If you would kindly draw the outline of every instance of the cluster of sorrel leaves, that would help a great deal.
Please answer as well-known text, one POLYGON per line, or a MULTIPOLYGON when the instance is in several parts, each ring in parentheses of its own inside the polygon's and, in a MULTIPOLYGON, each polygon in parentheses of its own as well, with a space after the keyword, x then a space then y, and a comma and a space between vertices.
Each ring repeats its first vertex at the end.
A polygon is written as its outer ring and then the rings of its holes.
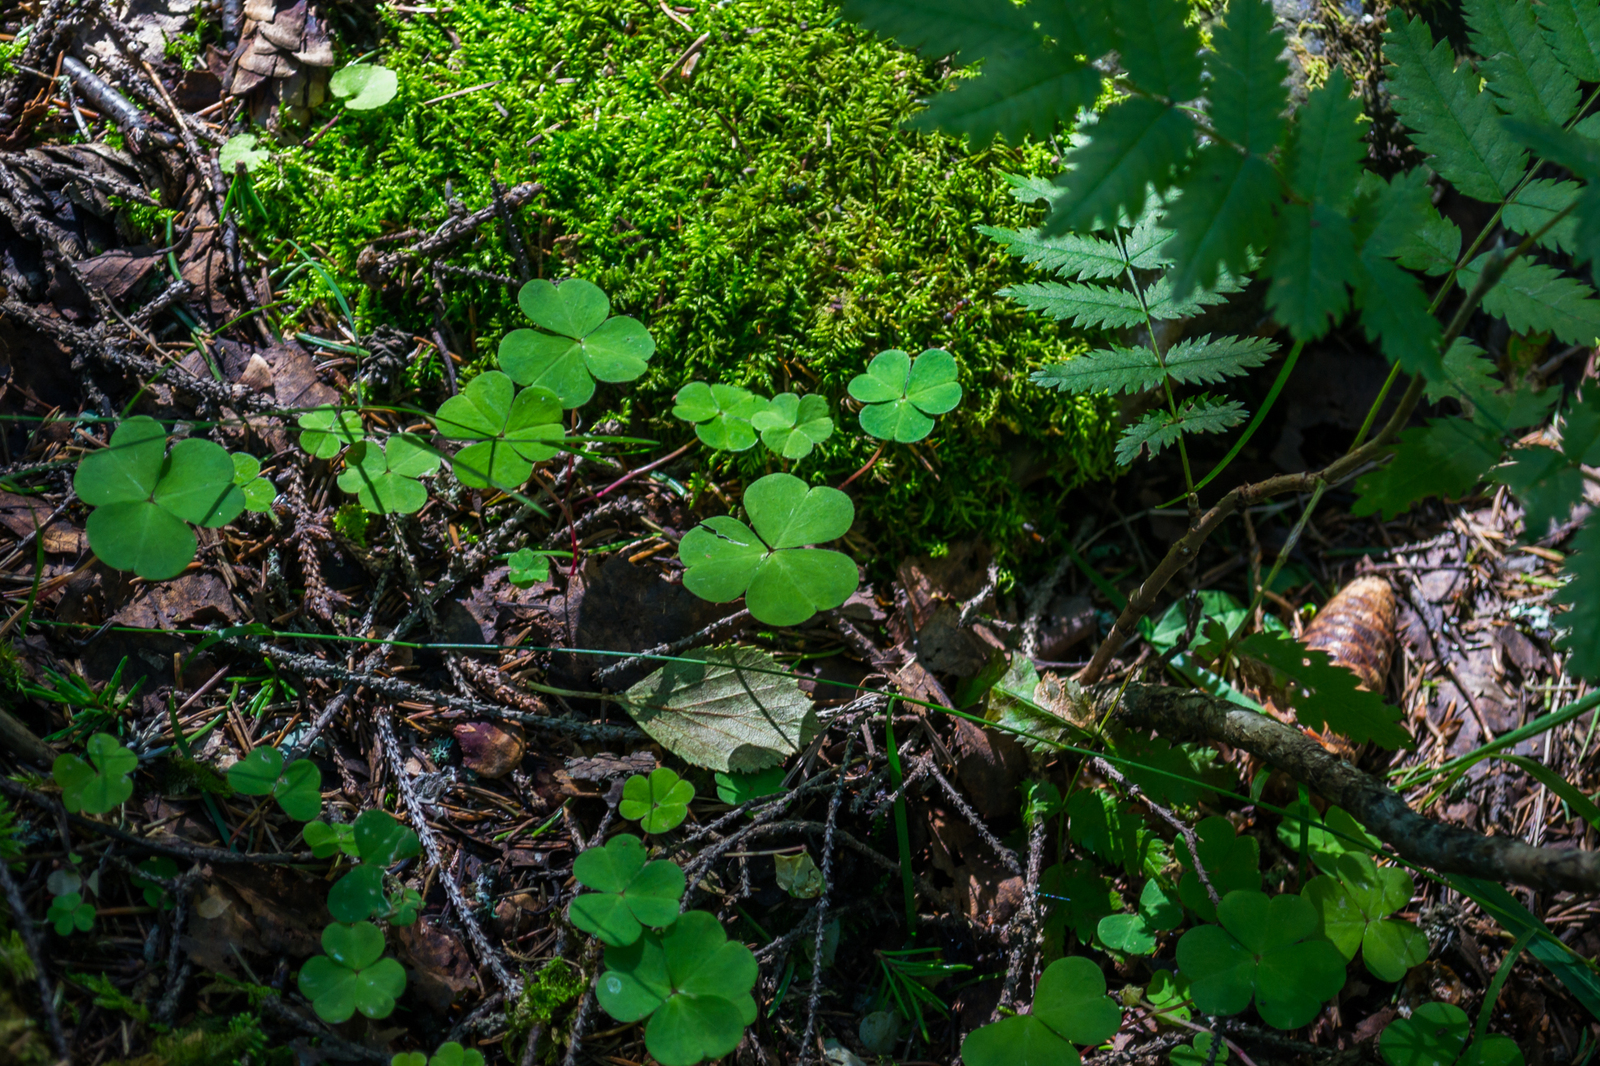
MULTIPOLYGON (((303 823, 302 836, 315 857, 357 862, 330 887, 326 906, 336 921, 321 934, 325 954, 310 959, 299 973, 299 987, 322 1019, 341 1023, 357 1012, 371 1018, 387 1017, 406 984, 404 969, 394 959, 383 956, 384 935, 374 920, 401 927, 417 921, 422 905, 421 895, 390 872, 393 867, 421 853, 417 833, 385 810, 365 810, 350 824, 322 822, 321 772, 313 761, 301 757, 289 760, 274 746, 254 748, 227 770, 226 785, 236 794, 271 798, 289 819, 303 823)), ((51 770, 68 811, 92 815, 108 814, 130 798, 139 757, 113 735, 98 732, 86 741, 86 759, 70 753, 58 756, 51 770)), ((94 908, 83 901, 80 882, 63 879, 54 888, 49 919, 61 935, 92 927, 94 908)), ((139 870, 169 880, 179 872, 171 859, 159 858, 145 861, 139 870)), ((155 883, 135 878, 151 906, 164 905, 164 891, 155 883)))
MULTIPOLYGON (((359 407, 321 407, 300 413, 298 444, 311 458, 343 464, 335 482, 369 515, 405 515, 420 511, 428 501, 428 480, 447 466, 461 486, 517 494, 538 466, 579 442, 564 427, 564 414, 592 400, 598 382, 620 384, 643 375, 656 348, 649 331, 633 317, 612 314, 609 300, 597 286, 578 278, 558 284, 538 279, 522 286, 517 301, 534 326, 511 331, 500 343, 497 368, 481 371, 425 418, 431 430, 371 434, 359 407)), ((170 443, 160 423, 141 415, 119 424, 106 447, 81 459, 73 482, 81 499, 95 507, 87 527, 90 545, 106 564, 158 581, 181 573, 194 558, 198 541, 189 526, 222 527, 247 510, 271 511, 274 493, 257 460, 193 437, 170 443)), ((843 537, 854 521, 854 506, 843 492, 781 472, 752 481, 743 494, 748 524, 730 515, 711 519, 688 533, 679 546, 690 591, 718 603, 745 597, 753 616, 772 625, 793 625, 843 603, 858 586, 857 566, 846 555, 814 546, 843 537)), ((803 459, 835 430, 825 397, 785 392, 768 400, 738 386, 693 382, 679 392, 673 414, 694 424, 696 437, 715 450, 742 451, 761 441, 786 463, 803 459)), ((931 431, 934 416, 951 411, 961 399, 957 360, 944 350, 929 349, 914 359, 898 349, 880 352, 850 386, 864 431, 887 442, 913 443, 931 431)), ((548 576, 548 558, 525 547, 508 558, 511 581, 524 587, 548 576)))

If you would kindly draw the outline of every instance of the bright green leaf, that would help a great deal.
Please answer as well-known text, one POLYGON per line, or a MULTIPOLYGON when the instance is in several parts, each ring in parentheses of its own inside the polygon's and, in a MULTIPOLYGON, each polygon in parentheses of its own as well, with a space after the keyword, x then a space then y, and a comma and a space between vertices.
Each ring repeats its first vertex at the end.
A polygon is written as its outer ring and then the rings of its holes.
POLYGON ((640 828, 647 834, 665 833, 681 824, 687 817, 689 804, 695 796, 693 785, 681 779, 675 771, 660 766, 648 775, 636 774, 624 781, 623 795, 618 807, 618 813, 623 818, 640 822, 640 828))

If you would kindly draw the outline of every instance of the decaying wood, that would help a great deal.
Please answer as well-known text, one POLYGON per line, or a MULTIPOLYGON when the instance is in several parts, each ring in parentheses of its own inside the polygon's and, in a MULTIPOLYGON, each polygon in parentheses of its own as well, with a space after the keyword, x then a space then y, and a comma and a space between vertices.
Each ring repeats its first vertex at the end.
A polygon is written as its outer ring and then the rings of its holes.
POLYGON ((1132 684, 1123 696, 1118 718, 1131 728, 1156 730, 1173 740, 1195 739, 1245 750, 1287 772, 1332 803, 1345 809, 1400 857, 1442 872, 1517 883, 1541 890, 1593 892, 1600 888, 1600 853, 1571 849, 1537 848, 1508 837, 1490 837, 1433 821, 1413 811, 1401 797, 1375 778, 1334 756, 1301 732, 1274 719, 1201 692, 1132 684))

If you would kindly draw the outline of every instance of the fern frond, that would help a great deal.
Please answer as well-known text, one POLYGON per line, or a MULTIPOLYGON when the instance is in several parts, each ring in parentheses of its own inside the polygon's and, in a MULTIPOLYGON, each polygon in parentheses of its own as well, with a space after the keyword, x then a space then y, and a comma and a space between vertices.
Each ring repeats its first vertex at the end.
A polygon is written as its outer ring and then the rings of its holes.
POLYGON ((1542 539, 1569 519, 1574 508, 1582 501, 1585 478, 1580 467, 1559 450, 1541 445, 1513 449, 1507 457, 1509 461, 1491 471, 1490 480, 1508 486, 1524 510, 1523 537, 1534 540, 1542 539))
POLYGON ((1470 395, 1492 393, 1500 387, 1501 382, 1493 376, 1497 368, 1480 347, 1466 337, 1457 337, 1443 358, 1443 377, 1426 383, 1424 396, 1429 403, 1436 403, 1447 397, 1455 398, 1471 409, 1470 395))
POLYGON ((1557 647, 1570 653, 1567 665, 1569 673, 1589 679, 1600 677, 1600 520, 1592 513, 1570 542, 1572 551, 1564 564, 1564 571, 1571 579, 1555 594, 1554 601, 1569 608, 1558 620, 1565 630, 1555 641, 1557 647))
POLYGON ((1363 328, 1369 340, 1376 341, 1388 359, 1408 373, 1421 373, 1431 381, 1442 374, 1442 363, 1438 348, 1441 332, 1438 322, 1429 311, 1429 301, 1417 278, 1386 258, 1367 249, 1361 256, 1362 277, 1356 291, 1356 304, 1361 308, 1363 328))
MULTIPOLYGON (((1504 318, 1513 332, 1523 334, 1549 331, 1567 344, 1593 344, 1600 335, 1600 302, 1590 287, 1550 266, 1520 258, 1510 263, 1501 279, 1485 295, 1482 306, 1487 313, 1504 318)), ((1458 276, 1462 287, 1469 290, 1475 285, 1490 253, 1486 253, 1463 268, 1458 276)))
POLYGON ((941 93, 932 98, 927 109, 911 120, 913 128, 965 136, 973 146, 985 147, 998 136, 1015 145, 1030 135, 1041 140, 1098 99, 1102 78, 1098 71, 1058 47, 1047 50, 1038 44, 1025 52, 991 54, 984 59, 981 75, 961 82, 954 91, 941 93))
POLYGON ((1573 131, 1506 118, 1503 123, 1508 133, 1547 160, 1564 166, 1586 180, 1570 217, 1574 223, 1572 230, 1561 238, 1571 243, 1574 258, 1591 261, 1596 283, 1600 285, 1600 140, 1596 140, 1596 127, 1600 125, 1592 116, 1579 122, 1573 131))
POLYGON ((1208 288, 1192 290, 1187 296, 1181 299, 1175 297, 1169 275, 1161 277, 1147 288, 1144 295, 1151 318, 1156 321, 1171 321, 1190 317, 1206 307, 1225 303, 1227 295, 1244 290, 1244 284, 1239 279, 1224 271, 1219 274, 1214 284, 1208 288))
POLYGON ((1170 348, 1165 356, 1167 374, 1173 382, 1180 384, 1216 384, 1228 377, 1240 376, 1261 365, 1277 350, 1277 345, 1265 338, 1227 336, 1215 338, 1208 334, 1197 338, 1186 338, 1170 348))
POLYGON ((1201 43, 1198 28, 1189 24, 1189 6, 1181 0, 1118 0, 1115 9, 1115 23, 1118 31, 1117 50, 1123 67, 1139 89, 1177 103, 1200 96, 1202 65, 1200 57, 1201 43))
POLYGON ((1309 94, 1306 103, 1297 111, 1294 135, 1288 156, 1287 171, 1292 187, 1311 204, 1324 204, 1340 212, 1348 209, 1362 171, 1361 164, 1367 152, 1361 120, 1362 102, 1349 96, 1349 83, 1342 71, 1334 69, 1324 86, 1309 94))
POLYGON ((844 16, 909 48, 924 51, 930 59, 959 52, 964 62, 1001 51, 1019 51, 1038 47, 1043 43, 1031 12, 1007 0, 844 0, 842 8, 844 16))
POLYGON ((1062 277, 1089 280, 1115 277, 1123 273, 1130 261, 1115 243, 1094 236, 1075 234, 1047 235, 1035 227, 1019 231, 998 227, 981 225, 974 228, 1004 246, 1009 253, 1031 266, 1055 273, 1062 277))
MULTIPOLYGON (((1524 234, 1538 233, 1560 213, 1573 205, 1580 195, 1581 187, 1577 182, 1536 179, 1521 189, 1503 211, 1502 222, 1509 231, 1524 234)), ((1576 240, 1577 220, 1570 215, 1557 221, 1537 239, 1539 246, 1572 254, 1579 254, 1576 240)))
POLYGON ((1152 193, 1147 201, 1144 212, 1134 223, 1131 232, 1124 238, 1124 247, 1133 266, 1138 269, 1157 269, 1171 265, 1172 261, 1167 252, 1167 246, 1173 236, 1171 229, 1162 224, 1165 216, 1165 206, 1161 197, 1152 193))
POLYGON ((1147 347, 1098 350, 1077 356, 1065 362, 1048 365, 1033 373, 1030 379, 1036 384, 1074 394, 1115 393, 1121 391, 1132 394, 1151 389, 1163 380, 1163 370, 1155 352, 1147 347))
POLYGON ((1571 74, 1582 81, 1600 82, 1600 0, 1543 0, 1534 9, 1540 26, 1556 56, 1571 74))
POLYGON ((1408 269, 1421 271, 1432 276, 1441 276, 1453 269, 1461 251, 1462 234, 1454 222, 1440 215, 1429 206, 1427 218, 1403 235, 1401 244, 1394 254, 1400 264, 1408 269))
POLYGON ((1289 71, 1281 56, 1284 49, 1283 34, 1274 28, 1274 12, 1268 0, 1233 0, 1228 7, 1224 23, 1213 32, 1213 48, 1206 65, 1212 81, 1208 87, 1209 117, 1215 131, 1249 153, 1264 154, 1277 144, 1284 127, 1284 114, 1288 101, 1285 83, 1289 71))
POLYGON ((1388 83, 1398 115, 1413 132, 1412 139, 1438 173, 1466 195, 1493 204, 1507 197, 1526 168, 1526 154, 1503 130, 1491 98, 1478 90, 1478 76, 1466 67, 1456 68, 1454 51, 1447 39, 1434 44, 1430 29, 1420 17, 1407 19, 1395 12, 1384 36, 1384 56, 1391 64, 1388 83))
POLYGON ((1356 486, 1359 497, 1350 510, 1359 517, 1381 512, 1385 522, 1409 509, 1415 503, 1430 496, 1459 497, 1472 489, 1500 459, 1502 453, 1497 435, 1463 418, 1434 419, 1426 425, 1404 429, 1388 465, 1358 479, 1356 486))
POLYGON ((1186 399, 1178 408, 1176 417, 1168 410, 1153 411, 1128 427, 1118 441, 1116 451, 1117 463, 1128 466, 1139 456, 1141 449, 1148 449, 1151 458, 1184 435, 1199 432, 1220 432, 1241 423, 1247 415, 1243 406, 1235 401, 1219 401, 1208 395, 1186 399))
POLYGON ((1294 203, 1286 204, 1266 272, 1271 281, 1265 298, 1276 317, 1298 341, 1318 338, 1343 316, 1349 305, 1349 287, 1357 283, 1360 274, 1353 232, 1348 219, 1332 207, 1318 201, 1310 205, 1294 203))
POLYGON ((1014 285, 1000 290, 998 294, 1014 300, 1027 309, 1041 312, 1055 320, 1070 321, 1079 328, 1121 328, 1144 323, 1145 313, 1135 293, 1122 289, 1073 283, 1039 282, 1014 285))
POLYGON ((1579 82, 1563 67, 1538 27, 1533 4, 1490 0, 1468 0, 1464 10, 1472 46, 1484 60, 1481 66, 1489 88, 1507 112, 1528 120, 1560 125, 1572 117, 1579 105, 1579 82))
POLYGON ((1153 184, 1160 190, 1170 185, 1172 169, 1184 158, 1192 141, 1192 122, 1184 112, 1149 99, 1133 98, 1106 109, 1085 144, 1069 152, 1064 160, 1067 170, 1056 181, 1065 188, 1054 201, 1043 228, 1051 233, 1109 227, 1144 205, 1149 185, 1153 184))
POLYGON ((1112 24, 1110 5, 1104 0, 1048 0, 1032 4, 1026 10, 1038 20, 1040 29, 1056 42, 1057 47, 1068 55, 1083 55, 1092 60, 1104 55, 1117 46, 1116 37, 1112 24))
POLYGON ((1280 200, 1279 180, 1271 165, 1259 156, 1242 156, 1228 147, 1211 145, 1201 150, 1200 158, 1181 184, 1180 192, 1168 211, 1167 222, 1175 235, 1169 250, 1177 265, 1170 276, 1175 294, 1185 296, 1196 286, 1207 287, 1215 281, 1220 267, 1240 274, 1248 270, 1248 251, 1251 245, 1264 249, 1272 239, 1277 219, 1274 209, 1280 200))
POLYGON ((1036 177, 1007 173, 1003 173, 1003 177, 1011 186, 1011 196, 1020 203, 1029 204, 1042 200, 1051 203, 1061 194, 1061 189, 1050 177, 1036 177))

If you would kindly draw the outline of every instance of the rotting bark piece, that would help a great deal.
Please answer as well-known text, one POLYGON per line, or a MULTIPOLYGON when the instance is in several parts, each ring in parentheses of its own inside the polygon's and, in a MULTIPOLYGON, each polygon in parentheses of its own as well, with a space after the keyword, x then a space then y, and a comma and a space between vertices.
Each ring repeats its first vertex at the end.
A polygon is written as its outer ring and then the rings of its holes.
POLYGON ((1386 580, 1375 575, 1366 575, 1356 579, 1339 591, 1318 613, 1306 629, 1303 642, 1310 649, 1325 651, 1333 662, 1353 671, 1370 691, 1382 693, 1390 666, 1395 638, 1396 604, 1394 593, 1386 580))
POLYGON ((525 736, 521 727, 513 723, 496 723, 484 721, 459 723, 454 726, 453 735, 461 747, 464 767, 490 779, 501 777, 520 764, 526 749, 525 736))

